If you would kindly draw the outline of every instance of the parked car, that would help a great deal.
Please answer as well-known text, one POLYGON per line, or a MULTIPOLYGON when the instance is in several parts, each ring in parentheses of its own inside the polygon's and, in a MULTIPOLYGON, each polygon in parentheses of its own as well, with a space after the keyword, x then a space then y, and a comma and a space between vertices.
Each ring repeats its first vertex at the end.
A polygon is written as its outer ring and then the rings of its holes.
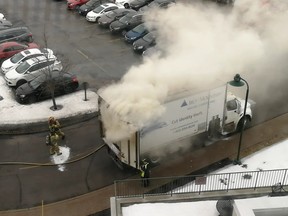
POLYGON ((130 8, 130 2, 133 0, 115 0, 116 5, 117 4, 120 4, 124 6, 126 9, 130 8))
POLYGON ((3 29, 11 28, 12 27, 12 23, 10 21, 6 20, 0 20, 0 30, 5 30, 3 29))
POLYGON ((51 58, 53 54, 53 52, 51 49, 45 48, 31 48, 33 49, 28 49, 20 52, 14 55, 10 58, 6 60, 2 63, 1 69, 2 73, 6 73, 10 70, 16 67, 21 63, 31 58, 37 57, 40 56, 44 56, 48 58, 51 58))
POLYGON ((6 20, 6 19, 4 15, 5 14, 0 13, 0 20, 6 20))
POLYGON ((151 31, 153 32, 150 32, 141 38, 137 40, 133 43, 133 50, 136 52, 141 53, 150 47, 153 47, 156 43, 156 38, 155 34, 156 35, 155 31, 151 31))
POLYGON ((16 87, 16 88, 25 83, 34 79, 34 78, 42 73, 51 71, 56 70, 62 70, 63 67, 61 61, 57 60, 56 56, 50 57, 52 58, 47 58, 44 56, 40 56, 33 58, 23 62, 5 74, 5 80, 7 85, 12 87, 16 87))
POLYGON ((58 96, 70 93, 76 91, 79 86, 79 83, 76 76, 65 72, 59 71, 53 71, 50 73, 51 77, 47 76, 47 74, 42 74, 38 76, 34 79, 18 87, 15 92, 16 98, 17 101, 22 104, 32 103, 43 100, 51 98, 51 90, 49 90, 48 86, 51 82, 55 85, 54 94, 56 96, 58 96))
POLYGON ((124 16, 118 20, 115 21, 111 23, 109 27, 111 32, 113 33, 117 33, 122 32, 123 35, 128 31, 132 29, 143 22, 143 13, 138 13, 140 12, 133 11, 124 16))
POLYGON ((106 3, 108 1, 106 0, 90 0, 85 4, 81 5, 78 10, 78 13, 81 15, 86 16, 88 12, 89 12, 102 4, 106 3))
POLYGON ((11 57, 17 53, 21 52, 21 51, 33 48, 39 48, 39 46, 35 43, 29 43, 11 42, 5 42, 0 44, 0 60, 4 60, 11 57))
POLYGON ((162 51, 156 46, 154 46, 147 48, 144 52, 143 50, 142 56, 145 57, 150 57, 156 55, 160 56, 162 55, 162 51))
POLYGON ((112 11, 119 8, 123 8, 123 6, 121 5, 117 5, 113 3, 106 3, 97 7, 93 10, 87 13, 86 18, 87 21, 92 22, 98 22, 98 20, 101 16, 102 15, 110 11, 112 11))
POLYGON ((155 0, 153 1, 147 5, 143 7, 140 8, 139 11, 143 12, 148 10, 152 8, 167 8, 172 5, 175 4, 175 0, 155 0))
POLYGON ((32 32, 26 27, 13 27, 15 28, 10 28, 3 30, 0 31, 0 43, 11 41, 29 42, 31 42, 33 41, 32 32))
POLYGON ((134 10, 124 8, 120 8, 108 12, 102 15, 98 20, 98 24, 103 27, 109 27, 110 24, 114 21, 119 19, 127 14, 134 10))
POLYGON ((70 10, 76 10, 78 11, 81 5, 85 4, 90 0, 67 0, 67 9, 70 10))
POLYGON ((130 8, 135 9, 133 10, 138 10, 142 7, 148 4, 154 0, 132 0, 130 3, 130 8))
POLYGON ((129 31, 125 34, 125 38, 126 42, 131 43, 132 43, 136 40, 142 37, 148 33, 148 30, 145 24, 146 23, 141 23, 143 24, 140 24, 135 27, 129 31))

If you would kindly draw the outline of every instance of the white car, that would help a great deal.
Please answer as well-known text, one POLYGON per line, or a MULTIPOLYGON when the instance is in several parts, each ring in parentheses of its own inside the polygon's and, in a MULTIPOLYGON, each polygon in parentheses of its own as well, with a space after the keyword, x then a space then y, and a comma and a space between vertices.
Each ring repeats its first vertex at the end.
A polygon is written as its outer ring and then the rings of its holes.
POLYGON ((47 58, 52 58, 53 55, 53 51, 51 49, 45 48, 41 49, 35 48, 31 48, 33 49, 28 49, 14 55, 10 58, 6 60, 2 63, 1 69, 2 73, 6 74, 8 71, 16 67, 21 63, 29 59, 40 56, 44 56, 47 58))
POLYGON ((6 20, 5 16, 1 13, 0 14, 0 20, 6 20))
POLYGON ((87 13, 86 18, 87 21, 92 22, 98 22, 98 20, 101 16, 102 15, 110 11, 121 8, 124 8, 124 6, 115 4, 113 3, 106 3, 97 7, 93 10, 87 13))
POLYGON ((23 62, 16 67, 5 74, 5 80, 7 85, 9 86, 16 87, 16 88, 25 83, 32 80, 40 74, 43 73, 47 73, 49 76, 49 72, 54 70, 61 71, 63 68, 61 61, 56 60, 58 59, 54 55, 50 57, 52 58, 47 58, 44 56, 39 56, 28 60, 23 62))
POLYGON ((130 8, 130 3, 134 0, 115 0, 115 4, 119 4, 124 6, 126 9, 130 8))

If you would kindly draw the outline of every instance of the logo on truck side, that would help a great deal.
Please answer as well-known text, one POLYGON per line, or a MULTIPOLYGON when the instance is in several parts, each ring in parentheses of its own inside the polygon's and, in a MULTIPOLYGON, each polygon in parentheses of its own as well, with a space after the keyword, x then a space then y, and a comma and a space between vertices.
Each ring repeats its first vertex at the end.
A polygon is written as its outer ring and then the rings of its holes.
POLYGON ((181 105, 181 107, 187 106, 188 105, 185 99, 181 105))

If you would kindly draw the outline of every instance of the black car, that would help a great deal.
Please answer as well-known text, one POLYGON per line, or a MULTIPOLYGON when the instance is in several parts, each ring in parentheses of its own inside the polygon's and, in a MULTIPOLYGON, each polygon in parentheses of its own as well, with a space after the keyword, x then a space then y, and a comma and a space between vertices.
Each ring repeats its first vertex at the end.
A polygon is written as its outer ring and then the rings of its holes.
POLYGON ((12 27, 12 23, 10 21, 6 20, 0 20, 0 30, 7 29, 7 28, 11 28, 12 27))
POLYGON ((141 53, 150 47, 154 46, 155 44, 156 46, 156 38, 155 34, 156 35, 155 31, 151 31, 153 32, 150 32, 143 37, 137 40, 133 43, 133 50, 136 52, 141 53))
POLYGON ((2 30, 0 30, 0 43, 11 41, 26 42, 32 42, 33 40, 32 36, 32 32, 26 27, 13 27, 15 28, 10 28, 2 30))
POLYGON ((85 4, 81 5, 79 9, 78 8, 78 13, 81 15, 86 16, 88 12, 92 11, 94 9, 102 4, 109 2, 111 1, 103 0, 90 0, 85 4))
POLYGON ((118 20, 115 21, 111 23, 109 27, 111 32, 113 33, 117 33, 122 32, 123 35, 128 31, 132 29, 138 25, 144 22, 143 17, 143 13, 133 11, 124 16, 118 20))
POLYGON ((65 94, 70 93, 76 90, 79 86, 79 84, 76 76, 71 74, 59 71, 51 71, 51 78, 46 74, 41 74, 31 81, 24 84, 18 87, 15 92, 17 101, 22 104, 32 103, 43 100, 51 98, 51 92, 49 86, 54 84, 55 88, 54 92, 55 96, 59 96, 65 94))
POLYGON ((145 6, 140 8, 140 9, 138 10, 143 12, 148 10, 152 8, 169 8, 167 7, 173 4, 175 4, 175 0, 154 0, 154 1, 145 6))
POLYGON ((113 10, 107 13, 102 15, 98 20, 98 24, 103 27, 109 27, 110 24, 114 21, 119 19, 129 13, 133 11, 134 10, 123 8, 118 8, 120 9, 113 10))
POLYGON ((133 10, 138 10, 142 7, 150 3, 151 2, 153 1, 151 0, 132 0, 130 3, 130 8, 135 9, 133 10))

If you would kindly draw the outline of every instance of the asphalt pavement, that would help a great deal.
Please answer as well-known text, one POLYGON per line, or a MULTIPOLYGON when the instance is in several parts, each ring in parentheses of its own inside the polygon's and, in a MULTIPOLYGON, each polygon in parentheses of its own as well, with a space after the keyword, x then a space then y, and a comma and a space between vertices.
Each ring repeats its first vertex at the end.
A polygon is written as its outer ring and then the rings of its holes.
MULTIPOLYGON (((112 184, 102 188, 85 194, 49 204, 43 202, 35 207, 5 211, 0 211, 0 215, 11 216, 23 216, 25 215, 34 216, 42 214, 42 215, 81 216, 85 216, 104 211, 110 208, 110 197, 114 196, 114 186, 112 184)), ((188 175, 204 168, 207 166, 207 161, 216 163, 228 156, 231 158, 235 158, 236 151, 239 138, 239 134, 237 134, 228 138, 220 141, 194 152, 188 152, 182 157, 172 159, 166 163, 152 169, 151 177, 178 176, 188 175)), ((241 156, 242 157, 248 155, 260 149, 286 139, 288 136, 288 114, 285 114, 248 129, 244 132, 242 149, 245 150, 241 156)), ((137 176, 132 176, 129 178, 137 178, 137 176)))

